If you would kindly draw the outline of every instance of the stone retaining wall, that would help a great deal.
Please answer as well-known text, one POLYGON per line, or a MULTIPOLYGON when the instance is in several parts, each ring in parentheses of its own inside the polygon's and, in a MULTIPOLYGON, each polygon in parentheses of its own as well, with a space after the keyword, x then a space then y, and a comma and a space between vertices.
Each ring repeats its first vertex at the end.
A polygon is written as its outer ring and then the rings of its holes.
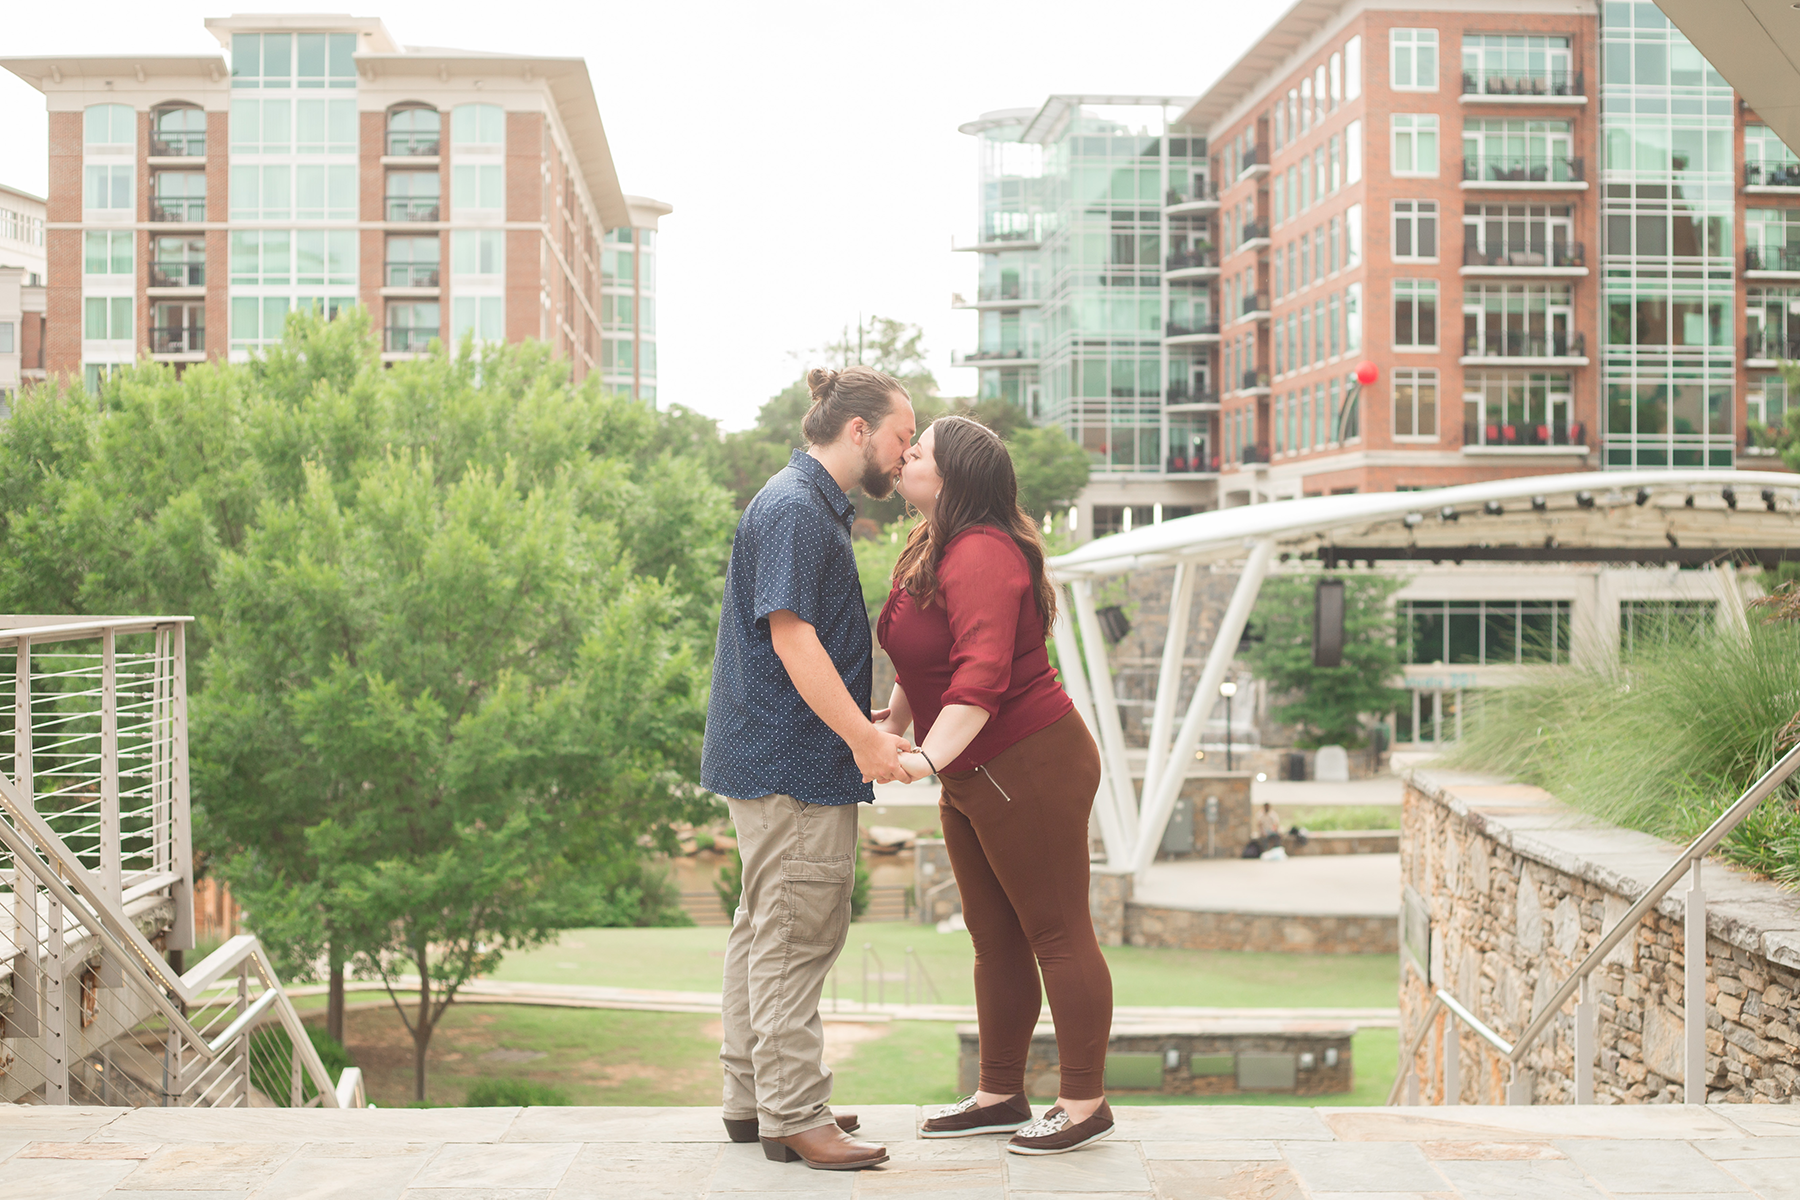
MULTIPOLYGON (((1410 1035, 1430 1001, 1432 987, 1443 987, 1511 1042, 1589 950, 1679 854, 1679 847, 1582 817, 1537 788, 1421 770, 1409 774, 1402 819, 1403 936, 1402 1031, 1410 1035)), ((1800 1097, 1800 896, 1725 865, 1709 861, 1704 872, 1708 906, 1708 1101, 1793 1103, 1800 1097)), ((1596 1099, 1602 1103, 1671 1103, 1683 1099, 1683 888, 1680 884, 1596 972, 1600 1055, 1595 1071, 1596 1099)), ((1569 1002, 1524 1061, 1534 1103, 1567 1103, 1573 1095, 1573 1001, 1569 1002)), ((1466 1030, 1460 1037, 1461 1103, 1501 1103, 1507 1066, 1466 1030)), ((1442 1103, 1442 1028, 1430 1035, 1414 1065, 1423 1103, 1442 1103)))
POLYGON ((1397 925, 1393 917, 1199 911, 1146 905, 1134 902, 1131 874, 1095 866, 1090 882, 1090 909, 1101 944, 1205 950, 1232 950, 1301 953, 1394 953, 1398 945, 1397 925))
POLYGON ((1289 855, 1333 856, 1331 855, 1394 853, 1399 851, 1400 834, 1399 830, 1353 830, 1309 832, 1306 845, 1295 845, 1292 838, 1283 842, 1289 855))

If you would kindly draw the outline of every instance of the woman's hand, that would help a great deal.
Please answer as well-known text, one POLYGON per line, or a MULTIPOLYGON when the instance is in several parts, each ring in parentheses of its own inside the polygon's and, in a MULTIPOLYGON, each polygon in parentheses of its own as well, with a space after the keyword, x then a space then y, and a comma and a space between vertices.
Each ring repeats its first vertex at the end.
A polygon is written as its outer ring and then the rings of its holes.
POLYGON ((907 772, 907 783, 915 782, 929 777, 935 773, 923 754, 914 751, 898 756, 901 769, 907 772))

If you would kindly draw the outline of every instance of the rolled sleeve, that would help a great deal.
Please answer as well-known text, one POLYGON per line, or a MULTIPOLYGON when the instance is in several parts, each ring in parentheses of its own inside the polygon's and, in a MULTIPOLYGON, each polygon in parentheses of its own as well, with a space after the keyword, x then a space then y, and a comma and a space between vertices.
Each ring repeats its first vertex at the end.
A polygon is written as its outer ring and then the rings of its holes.
POLYGON ((815 506, 787 503, 771 514, 765 527, 760 531, 753 598, 753 621, 766 629, 768 615, 780 610, 792 611, 801 620, 817 627, 822 618, 822 587, 834 531, 827 525, 825 516, 815 506))
POLYGON ((952 633, 951 681, 942 698, 942 706, 971 705, 997 716, 1001 700, 1010 688, 1020 610, 1031 584, 1022 556, 1009 540, 1002 546, 997 540, 1006 536, 981 530, 957 539, 948 549, 938 568, 939 594, 952 633))

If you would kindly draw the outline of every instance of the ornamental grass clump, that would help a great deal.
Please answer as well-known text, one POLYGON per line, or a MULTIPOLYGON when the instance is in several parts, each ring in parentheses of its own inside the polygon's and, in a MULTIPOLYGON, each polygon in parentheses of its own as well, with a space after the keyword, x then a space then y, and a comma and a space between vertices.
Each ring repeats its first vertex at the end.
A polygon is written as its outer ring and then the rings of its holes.
MULTIPOLYGON (((1464 737, 1447 760, 1451 765, 1500 774, 1542 787, 1558 798, 1603 820, 1682 843, 1697 835, 1800 738, 1800 624, 1798 599, 1780 591, 1750 609, 1749 628, 1733 627, 1671 638, 1603 665, 1548 671, 1528 682, 1473 698, 1465 718, 1464 737)), ((1720 850, 1726 858, 1792 887, 1800 886, 1800 791, 1790 782, 1756 809, 1727 839, 1720 850)))

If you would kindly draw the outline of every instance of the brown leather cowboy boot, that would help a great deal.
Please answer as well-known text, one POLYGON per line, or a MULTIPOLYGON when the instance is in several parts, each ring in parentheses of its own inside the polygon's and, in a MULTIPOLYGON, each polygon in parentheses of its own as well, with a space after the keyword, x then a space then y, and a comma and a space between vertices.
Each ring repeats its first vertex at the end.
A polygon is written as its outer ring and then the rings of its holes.
MULTIPOLYGON (((739 1119, 722 1118, 730 1141, 734 1143, 753 1143, 759 1141, 759 1123, 756 1117, 739 1119)), ((857 1114, 840 1112, 835 1115, 836 1122, 839 1128, 848 1133, 856 1131, 861 1125, 857 1114)))
POLYGON ((888 1160, 886 1147, 858 1141, 848 1136, 834 1124, 816 1127, 788 1137, 760 1139, 766 1157, 772 1161, 783 1162, 801 1161, 810 1168, 821 1170, 856 1170, 876 1166, 888 1160))

